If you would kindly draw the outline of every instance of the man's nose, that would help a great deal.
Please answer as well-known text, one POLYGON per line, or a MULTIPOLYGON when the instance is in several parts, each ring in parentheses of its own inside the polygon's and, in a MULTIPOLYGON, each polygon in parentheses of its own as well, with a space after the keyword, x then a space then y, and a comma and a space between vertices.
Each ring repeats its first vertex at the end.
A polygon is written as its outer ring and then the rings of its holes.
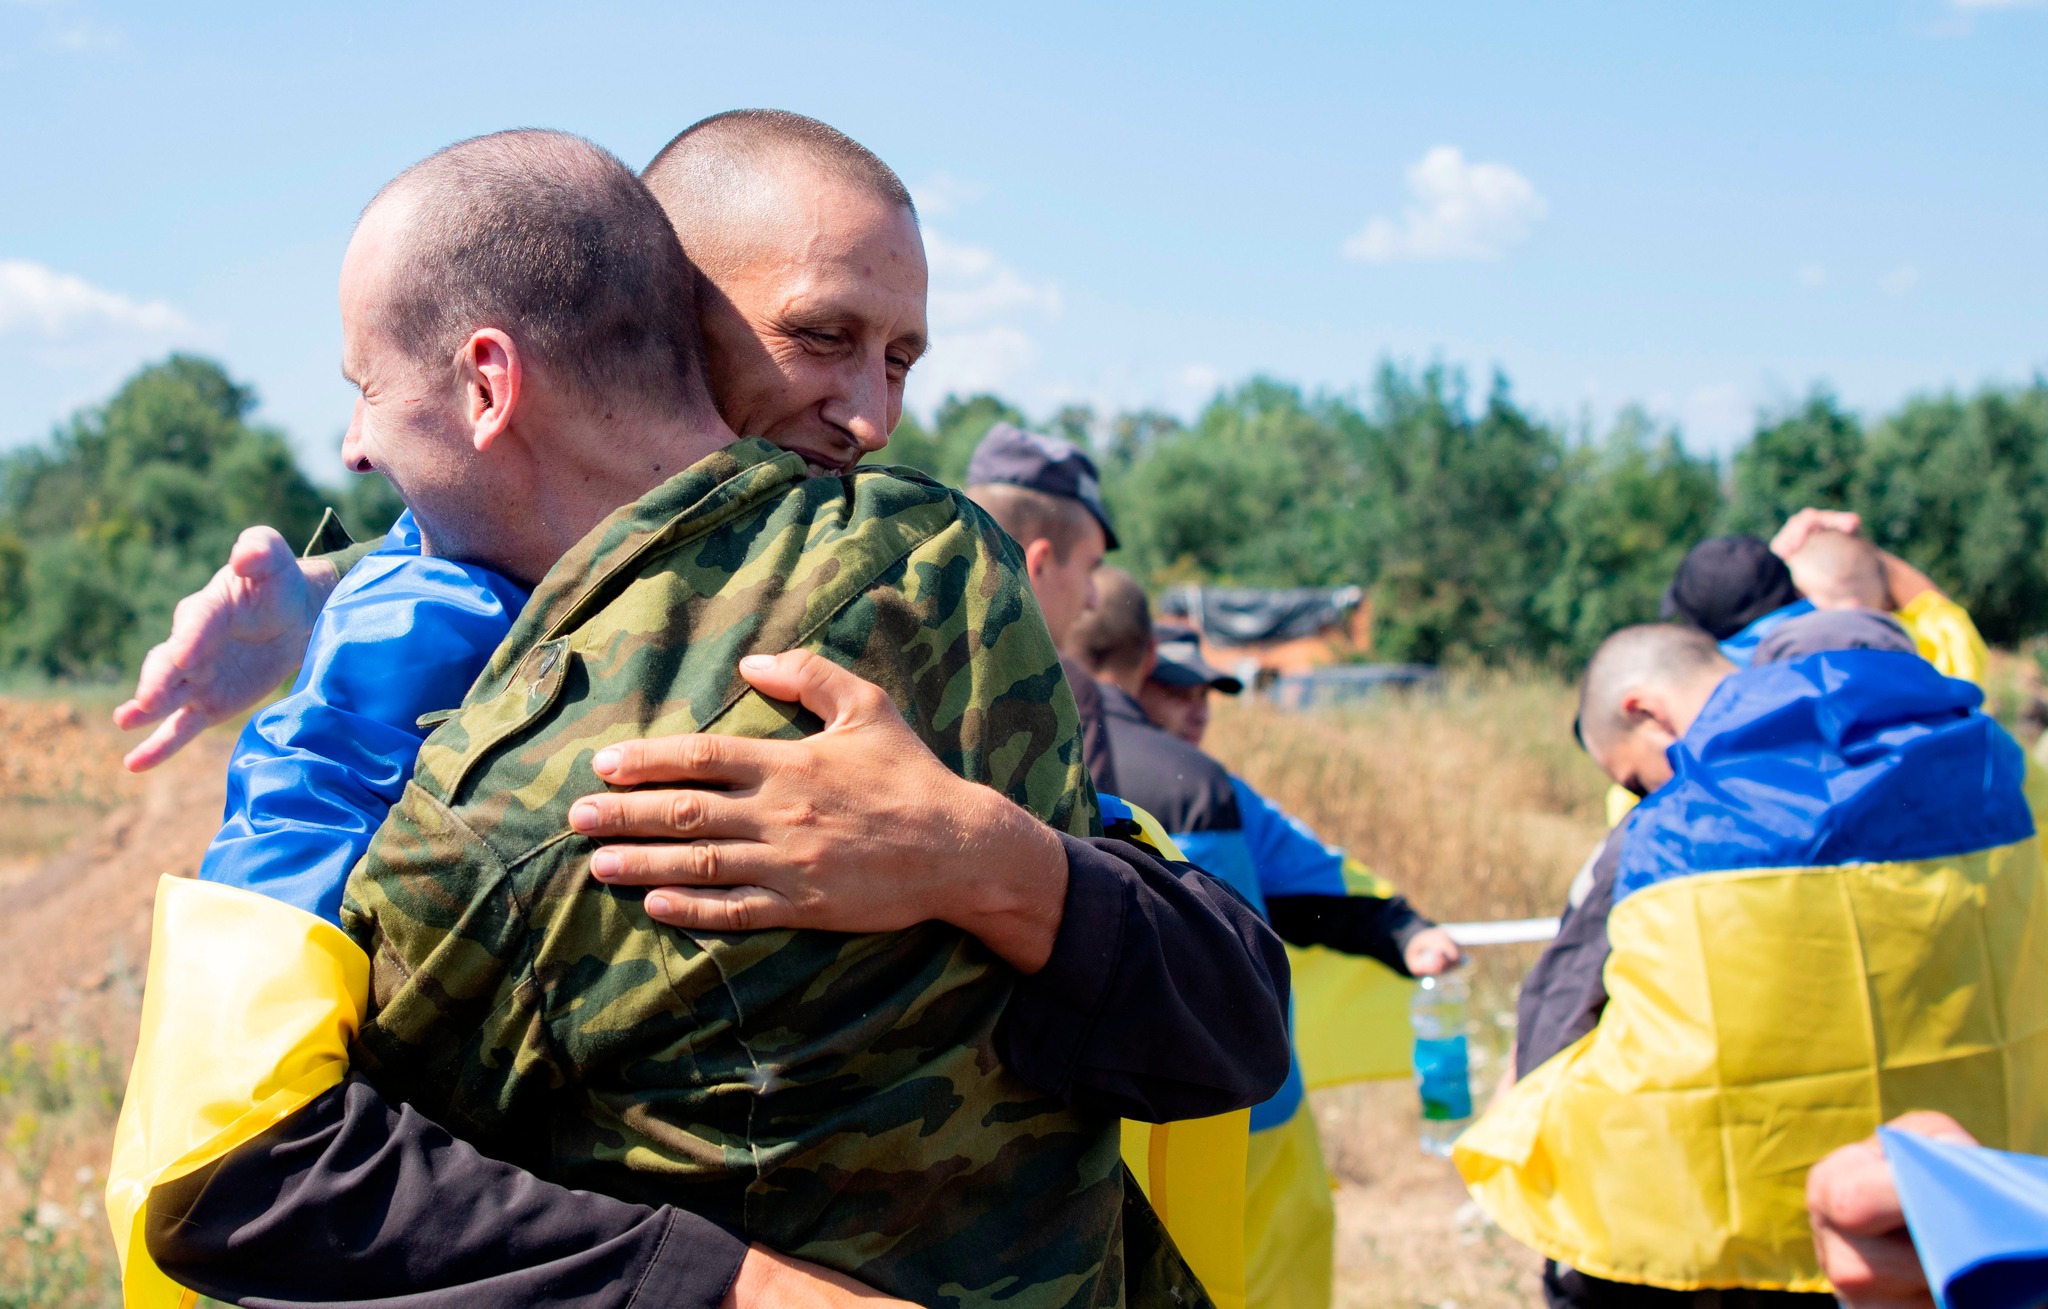
POLYGON ((355 404, 349 425, 342 440, 341 455, 345 466, 353 473, 368 473, 374 471, 374 466, 367 454, 362 434, 364 423, 364 402, 359 398, 355 404))
POLYGON ((872 453, 886 447, 890 428, 889 413, 891 391, 885 358, 863 361, 848 379, 839 412, 826 414, 827 419, 848 433, 864 453, 872 453))

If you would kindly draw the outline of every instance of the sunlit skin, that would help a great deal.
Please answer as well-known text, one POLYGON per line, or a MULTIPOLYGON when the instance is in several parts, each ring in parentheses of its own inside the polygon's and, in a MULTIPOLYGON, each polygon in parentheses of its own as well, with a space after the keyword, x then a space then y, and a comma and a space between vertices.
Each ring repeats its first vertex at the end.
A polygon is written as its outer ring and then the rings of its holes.
POLYGON ((1168 733, 1198 747, 1202 744, 1210 718, 1209 696, 1210 688, 1205 684, 1189 687, 1168 686, 1149 677, 1142 685, 1137 698, 1148 718, 1168 733))
POLYGON ((1623 694, 1620 709, 1629 727, 1611 738, 1588 740, 1589 753, 1613 781, 1641 797, 1665 785, 1674 776, 1667 752, 1693 725, 1714 691, 1734 668, 1728 664, 1722 671, 1677 685, 1635 687, 1623 694))
POLYGON ((927 346, 926 298, 928 275, 921 237, 911 212, 845 182, 785 170, 749 223, 745 252, 705 252, 699 307, 710 383, 722 416, 737 434, 762 437, 804 456, 816 472, 839 472, 884 447, 902 412, 904 380, 927 346))
POLYGON ((1090 519, 1063 559, 1049 539, 1039 538, 1025 544, 1024 557, 1032 591, 1056 646, 1063 646, 1075 623, 1099 603, 1094 576, 1106 553, 1107 539, 1100 526, 1090 519))

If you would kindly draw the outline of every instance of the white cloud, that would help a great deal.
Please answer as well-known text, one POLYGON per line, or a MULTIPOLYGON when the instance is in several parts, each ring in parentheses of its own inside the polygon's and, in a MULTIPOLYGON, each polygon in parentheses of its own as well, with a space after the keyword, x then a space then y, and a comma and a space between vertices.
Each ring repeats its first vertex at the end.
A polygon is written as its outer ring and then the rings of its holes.
POLYGON ((1823 285, 1826 279, 1825 269, 1817 264, 1805 264, 1795 270, 1795 279, 1798 285, 1804 288, 1817 288, 1823 285))
POLYGON ((1432 148, 1406 171, 1407 184, 1414 201, 1398 220, 1378 216, 1343 243, 1342 252, 1348 258, 1373 263, 1407 260, 1495 259, 1526 238, 1547 213, 1548 204, 1523 174, 1502 163, 1468 163, 1459 147, 1444 145, 1432 148))
POLYGON ((929 229, 923 234, 931 277, 928 310, 935 330, 977 324, 1012 310, 1033 309, 1056 316, 1062 306, 1057 285, 1032 281, 986 248, 954 242, 929 229))
POLYGON ((1178 380, 1183 388, 1207 398, 1215 393, 1223 384, 1225 379, 1218 370, 1206 364, 1190 363, 1180 370, 1178 380))
POLYGON ((947 394, 991 390, 1014 383, 1041 356, 1037 329, 1062 313, 1062 298, 1058 285, 1030 277, 984 247, 954 241, 928 228, 923 235, 930 272, 928 311, 932 329, 932 350, 910 375, 912 406, 927 410, 947 394))
POLYGON ((136 332, 159 335, 190 331, 193 324, 175 309, 160 301, 141 302, 93 285, 80 278, 28 260, 0 259, 0 333, 24 331, 52 340, 105 331, 136 332))
POLYGON ((945 217, 954 215, 963 207, 983 197, 988 189, 983 183, 961 178, 943 171, 932 175, 923 182, 911 188, 913 199, 920 214, 929 217, 945 217))
POLYGON ((1888 272, 1879 279, 1879 287, 1886 294, 1892 296, 1902 296, 1908 294, 1918 286, 1921 276, 1919 269, 1912 265, 1903 265, 1888 272))

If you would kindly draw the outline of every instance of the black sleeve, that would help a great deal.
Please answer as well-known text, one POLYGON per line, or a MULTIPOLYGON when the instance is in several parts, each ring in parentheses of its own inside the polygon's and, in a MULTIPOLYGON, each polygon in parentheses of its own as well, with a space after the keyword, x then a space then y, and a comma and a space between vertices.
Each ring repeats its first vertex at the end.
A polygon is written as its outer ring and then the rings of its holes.
POLYGON ((150 1202, 145 1235, 150 1255, 174 1280, 215 1299, 262 1309, 375 1304, 380 1309, 448 1309, 484 1303, 503 1309, 628 1309, 716 1309, 726 1295, 746 1248, 743 1240, 711 1222, 672 1208, 652 1209, 561 1187, 476 1152, 409 1108, 393 1108, 366 1081, 352 1077, 216 1164, 155 1191, 150 1202))
POLYGON ((1594 861, 1591 885, 1580 904, 1565 911, 1557 937, 1545 950, 1524 980, 1517 1004, 1516 1077, 1521 1078, 1595 1028, 1605 1007, 1604 968, 1610 951, 1607 926, 1622 843, 1620 826, 1608 835, 1594 861))
POLYGON ((1324 946, 1344 953, 1371 957, 1404 976, 1410 976, 1403 954, 1410 939, 1433 924, 1413 910, 1402 897, 1301 895, 1267 897, 1267 916, 1277 934, 1288 944, 1299 946, 1324 946))
POLYGON ((1288 966, 1280 940, 1234 891, 1190 865, 1164 862, 1135 844, 1107 838, 1063 838, 1070 866, 1065 913, 1047 966, 1022 982, 1007 1008, 999 1035, 1004 1060, 1027 1081, 1080 1107, 1152 1123, 1212 1115, 1258 1104, 1279 1090, 1290 1064, 1287 1022, 1288 966))

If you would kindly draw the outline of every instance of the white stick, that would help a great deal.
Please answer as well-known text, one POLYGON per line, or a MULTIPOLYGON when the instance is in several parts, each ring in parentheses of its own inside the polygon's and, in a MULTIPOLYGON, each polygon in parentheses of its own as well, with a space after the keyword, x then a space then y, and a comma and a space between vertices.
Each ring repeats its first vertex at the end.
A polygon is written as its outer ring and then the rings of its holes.
POLYGON ((1461 947, 1498 945, 1549 941, 1557 935, 1560 919, 1554 917, 1502 921, 1447 923, 1439 925, 1461 947))

